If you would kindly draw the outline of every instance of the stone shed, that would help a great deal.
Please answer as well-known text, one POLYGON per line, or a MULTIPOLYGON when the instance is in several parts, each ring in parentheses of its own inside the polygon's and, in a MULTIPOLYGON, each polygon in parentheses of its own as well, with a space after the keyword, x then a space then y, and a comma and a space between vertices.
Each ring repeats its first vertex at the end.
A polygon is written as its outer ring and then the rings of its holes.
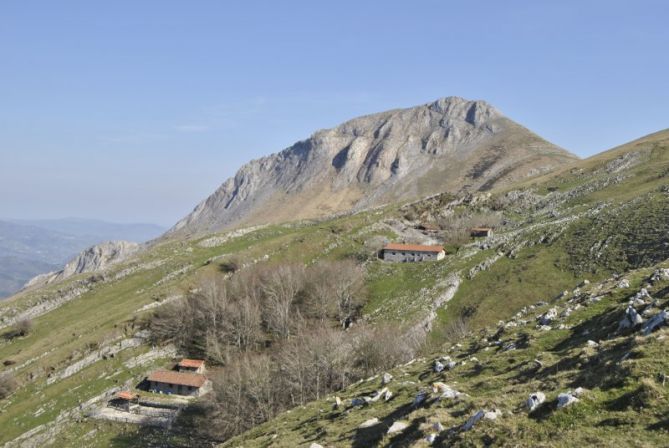
POLYGON ((132 391, 119 391, 109 402, 109 406, 128 412, 137 407, 139 402, 139 395, 131 392, 132 391))
POLYGON ((197 373, 191 373, 167 370, 158 370, 151 373, 147 378, 149 386, 149 390, 156 393, 173 394, 188 396, 199 396, 203 394, 207 391, 208 380, 204 375, 197 373))
POLYGON ((197 359, 191 359, 183 358, 177 365, 177 370, 180 372, 194 373, 205 374, 205 361, 197 359))
POLYGON ((473 237, 489 237, 493 236, 493 229, 489 227, 475 227, 471 229, 470 230, 470 235, 473 237))
POLYGON ((434 261, 445 258, 445 251, 442 245, 417 245, 411 244, 389 243, 383 249, 383 259, 388 261, 397 262, 411 262, 434 261))

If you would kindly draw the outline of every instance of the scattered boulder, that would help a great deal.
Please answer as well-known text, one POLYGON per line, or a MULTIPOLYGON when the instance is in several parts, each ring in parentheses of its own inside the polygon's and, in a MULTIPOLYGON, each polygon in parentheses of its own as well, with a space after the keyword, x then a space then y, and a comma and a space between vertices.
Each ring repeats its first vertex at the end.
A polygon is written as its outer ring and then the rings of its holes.
POLYGON ((364 399, 367 397, 355 397, 357 398, 353 398, 351 404, 354 407, 367 405, 367 399, 364 399))
POLYGON ((485 416, 485 412, 483 410, 479 410, 479 411, 470 417, 465 423, 462 428, 463 431, 468 431, 472 429, 475 424, 479 421, 485 416))
POLYGON ((648 292, 646 288, 642 288, 630 301, 630 305, 635 305, 640 306, 644 305, 648 303, 648 301, 652 301, 652 298, 648 292))
POLYGON ((335 396, 334 398, 335 402, 333 407, 335 408, 333 409, 337 409, 341 407, 343 403, 342 402, 341 398, 339 396, 335 396))
POLYGON ((595 348, 599 346, 600 345, 596 342, 592 340, 588 340, 586 344, 588 347, 595 348))
POLYGON ((585 389, 582 387, 578 387, 573 391, 572 395, 578 398, 582 397, 586 393, 586 389, 585 389))
POLYGON ((432 433, 425 437, 425 439, 426 441, 431 444, 435 442, 437 438, 438 435, 436 433, 432 433))
POLYGON ((623 279, 618 283, 617 287, 620 289, 626 289, 630 287, 630 283, 629 280, 625 279, 623 279))
POLYGON ((358 426, 358 428, 368 428, 376 425, 380 423, 379 419, 375 417, 367 420, 358 426))
POLYGON ((552 321, 556 319, 558 315, 558 311, 555 307, 550 309, 545 313, 538 318, 540 325, 549 325, 552 321))
POLYGON ((439 394, 439 399, 456 398, 464 394, 458 391, 453 389, 449 386, 442 382, 437 382, 432 384, 432 390, 434 394, 439 394))
POLYGON ((386 385, 388 384, 392 381, 393 377, 390 373, 384 373, 382 377, 382 385, 386 385))
POLYGON ((532 394, 531 394, 526 402, 529 412, 533 411, 542 404, 545 400, 545 394, 541 392, 536 392, 532 394))
POLYGON ((426 399, 427 397, 427 393, 424 391, 420 391, 416 396, 414 399, 413 404, 414 407, 420 406, 426 399))
POLYGON ((660 280, 669 280, 669 268, 661 268, 656 270, 653 274, 650 279, 651 282, 656 282, 660 280))
POLYGON ((502 350, 503 351, 507 351, 516 350, 516 345, 514 342, 510 342, 508 343, 503 345, 502 350))
POLYGON ((444 431, 445 428, 444 427, 440 422, 437 422, 432 425, 433 430, 439 433, 440 432, 444 431))
POLYGON ((310 448, 323 448, 323 446, 317 443, 311 443, 309 447, 310 448))
POLYGON ((579 399, 570 391, 571 392, 562 393, 558 395, 558 399, 557 408, 562 408, 573 404, 579 401, 579 399))
POLYGON ((443 365, 439 360, 435 361, 433 366, 433 370, 435 373, 439 373, 443 371, 445 368, 444 363, 443 365))
POLYGON ((665 324, 669 316, 666 310, 662 310, 654 316, 647 321, 642 328, 643 335, 647 335, 649 334, 658 327, 665 324))
POLYGON ((622 329, 633 328, 639 324, 643 323, 643 318, 641 317, 633 306, 629 305, 625 312, 625 316, 623 318, 619 323, 619 330, 622 329))
POLYGON ((380 390, 375 392, 370 398, 369 396, 369 401, 374 402, 378 401, 380 398, 385 397, 385 396, 389 391, 387 387, 384 387, 384 388, 380 390))
POLYGON ((405 422, 395 421, 390 427, 387 432, 389 434, 400 432, 407 428, 408 426, 405 422))
POLYGON ((492 411, 486 411, 484 414, 484 419, 490 420, 494 420, 501 416, 502 414, 501 410, 497 409, 496 409, 492 411))

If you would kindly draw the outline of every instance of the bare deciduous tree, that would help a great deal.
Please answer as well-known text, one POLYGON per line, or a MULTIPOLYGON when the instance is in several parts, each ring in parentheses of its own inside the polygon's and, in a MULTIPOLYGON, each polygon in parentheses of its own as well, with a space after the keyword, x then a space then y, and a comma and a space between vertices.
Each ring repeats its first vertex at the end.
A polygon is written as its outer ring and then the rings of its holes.
POLYGON ((207 397, 205 405, 205 418, 198 425, 209 437, 220 441, 249 429, 254 426, 269 419, 275 415, 277 408, 275 401, 276 388, 269 358, 263 355, 242 355, 226 367, 225 373, 213 378, 214 392, 207 397))
POLYGON ((322 321, 328 318, 337 319, 342 325, 353 316, 361 304, 362 289, 364 282, 364 269, 352 260, 333 262, 321 262, 310 267, 307 273, 308 278, 307 289, 307 309, 311 316, 322 321))
POLYGON ((300 265, 287 264, 268 268, 262 273, 262 290, 264 301, 264 320, 268 330, 281 338, 286 338, 291 335, 292 330, 298 325, 301 318, 297 305, 304 286, 304 268, 300 265))

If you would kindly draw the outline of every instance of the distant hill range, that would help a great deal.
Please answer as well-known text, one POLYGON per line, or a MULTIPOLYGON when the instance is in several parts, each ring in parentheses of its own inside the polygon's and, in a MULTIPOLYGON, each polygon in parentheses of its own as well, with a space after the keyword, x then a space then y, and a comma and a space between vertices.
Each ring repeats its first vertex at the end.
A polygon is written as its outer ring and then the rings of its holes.
POLYGON ((501 114, 497 109, 483 101, 470 101, 457 97, 447 97, 421 106, 394 110, 356 118, 329 130, 322 130, 278 153, 249 162, 168 232, 168 236, 186 236, 210 233, 235 226, 276 222, 317 217, 389 203, 413 200, 440 192, 480 191, 545 172, 576 159, 574 155, 547 141, 501 114))
POLYGON ((101 221, 75 218, 53 220, 0 220, 0 297, 6 297, 17 291, 29 280, 39 274, 62 269, 65 264, 86 248, 109 240, 124 240, 143 242, 159 236, 164 230, 161 226, 150 224, 120 224, 101 221))

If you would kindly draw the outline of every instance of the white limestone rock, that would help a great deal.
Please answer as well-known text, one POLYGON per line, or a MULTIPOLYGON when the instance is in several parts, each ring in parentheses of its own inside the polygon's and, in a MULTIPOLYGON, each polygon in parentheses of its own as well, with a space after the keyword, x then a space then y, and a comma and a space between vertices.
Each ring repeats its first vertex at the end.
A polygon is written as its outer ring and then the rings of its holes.
POLYGON ((619 329, 623 329, 632 328, 643 323, 643 318, 641 317, 633 306, 629 305, 625 312, 625 316, 623 318, 619 323, 619 329))
POLYGON ((403 431, 403 430, 407 428, 409 426, 405 423, 400 421, 395 421, 390 427, 387 432, 388 434, 392 434, 403 431))
POLYGON ((532 412, 537 408, 543 403, 544 403, 546 398, 544 393, 540 392, 536 392, 532 394, 531 394, 526 402, 527 407, 530 413, 531 412, 532 412))
POLYGON ((558 399, 557 408, 563 408, 571 405, 580 401, 576 396, 574 396, 572 392, 565 392, 567 393, 562 393, 558 395, 558 399))
POLYGON ((376 425, 380 423, 379 419, 375 417, 367 420, 358 426, 358 428, 364 429, 362 428, 368 428, 376 425))
POLYGON ((539 324, 543 326, 547 326, 557 318, 558 314, 558 310, 555 307, 550 309, 545 313, 539 317, 539 324))

